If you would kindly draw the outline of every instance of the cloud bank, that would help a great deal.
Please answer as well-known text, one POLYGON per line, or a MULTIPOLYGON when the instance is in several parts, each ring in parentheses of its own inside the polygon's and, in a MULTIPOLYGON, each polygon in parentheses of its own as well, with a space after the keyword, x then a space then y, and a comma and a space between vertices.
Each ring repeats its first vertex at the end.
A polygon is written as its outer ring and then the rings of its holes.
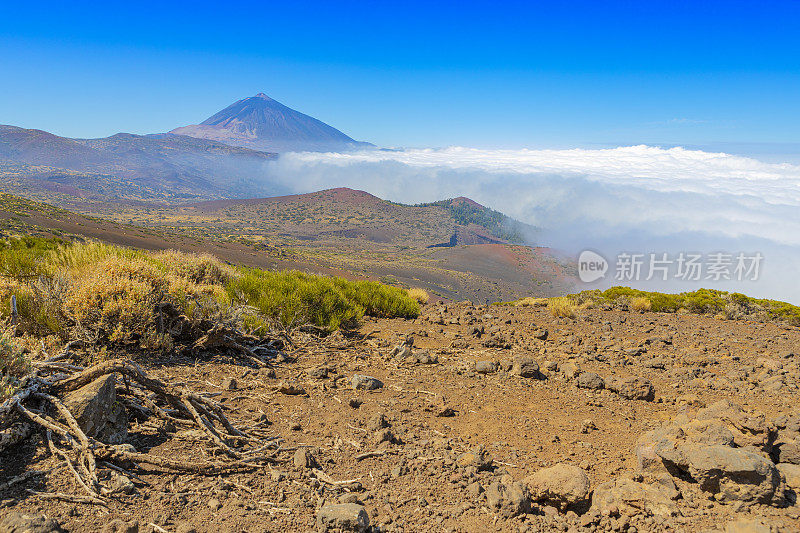
MULTIPOLYGON (((515 218, 544 229, 538 243, 573 254, 590 247, 611 258, 621 251, 660 252, 761 252, 765 258, 762 279, 749 285, 716 283, 704 285, 800 302, 800 285, 795 278, 800 270, 800 165, 767 163, 746 157, 677 148, 665 149, 647 146, 632 146, 609 149, 533 150, 484 150, 456 147, 442 149, 374 150, 345 153, 288 153, 268 165, 269 180, 289 191, 298 193, 340 186, 362 189, 383 198, 406 203, 419 203, 464 195, 515 218)), ((692 290, 685 284, 659 288, 692 290)))

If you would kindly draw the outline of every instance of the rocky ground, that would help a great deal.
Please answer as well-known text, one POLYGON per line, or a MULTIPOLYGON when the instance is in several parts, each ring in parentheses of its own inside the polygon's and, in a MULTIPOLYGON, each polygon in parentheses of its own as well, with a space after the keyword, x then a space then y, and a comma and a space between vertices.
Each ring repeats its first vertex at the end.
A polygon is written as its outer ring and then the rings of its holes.
MULTIPOLYGON (((153 468, 101 470, 105 485, 115 488, 104 506, 43 499, 27 490, 80 494, 72 475, 52 456, 40 434, 0 455, 0 531, 134 531, 205 532, 345 530, 406 531, 686 531, 766 532, 800 530, 800 408, 800 329, 777 324, 720 320, 704 316, 583 310, 575 320, 553 318, 544 307, 429 305, 416 321, 367 319, 357 335, 297 333, 270 368, 249 368, 222 353, 208 359, 138 360, 149 373, 175 386, 183 384, 221 403, 230 421, 260 428, 264 444, 273 444, 275 462, 258 470, 220 475, 168 474, 153 468), (7 481, 27 471, 27 480, 7 486, 7 481)), ((214 453, 204 433, 131 413, 126 445, 157 456, 202 460, 214 453)))

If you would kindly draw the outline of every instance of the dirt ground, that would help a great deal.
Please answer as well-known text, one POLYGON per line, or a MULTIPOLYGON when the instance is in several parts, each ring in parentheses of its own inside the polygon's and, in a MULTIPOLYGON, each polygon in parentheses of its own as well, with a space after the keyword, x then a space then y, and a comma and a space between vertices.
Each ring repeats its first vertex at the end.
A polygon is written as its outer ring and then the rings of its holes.
MULTIPOLYGON (((511 516, 489 503, 486 491, 494 482, 509 484, 559 462, 586 470, 593 488, 620 477, 642 482, 633 448, 640 436, 683 414, 690 417, 699 409, 726 399, 771 421, 798 410, 800 328, 768 323, 720 320, 705 316, 594 310, 582 310, 576 319, 553 318, 545 308, 430 304, 416 320, 365 319, 357 336, 334 334, 322 339, 302 332, 269 369, 248 369, 222 354, 199 360, 180 358, 139 362, 153 375, 172 384, 184 384, 219 401, 231 420, 251 425, 259 421, 280 444, 276 462, 263 470, 214 477, 135 470, 133 493, 110 496, 110 508, 40 499, 25 489, 79 494, 72 477, 50 454, 39 436, 0 457, 0 484, 27 469, 54 470, 0 492, 0 518, 14 511, 48 515, 69 531, 100 531, 114 519, 137 520, 141 531, 255 532, 315 530, 319 508, 331 502, 363 503, 372 526, 384 531, 723 531, 733 520, 756 519, 773 531, 800 531, 800 508, 791 489, 782 505, 720 501, 690 478, 674 480, 677 491, 668 513, 591 513, 588 502, 563 512, 540 501, 528 512, 511 516), (581 388, 575 376, 594 372, 606 381, 635 377, 650 380, 656 393, 653 399, 628 399, 608 388, 581 388), (516 375, 510 362, 527 357, 537 362, 541 373, 533 378, 516 375), (355 390, 353 375, 373 376, 384 384, 376 390, 355 390), (412 358, 392 352, 413 336, 412 358)), ((196 432, 167 429, 160 421, 131 424, 129 441, 139 452, 197 460, 213 452, 196 432)))

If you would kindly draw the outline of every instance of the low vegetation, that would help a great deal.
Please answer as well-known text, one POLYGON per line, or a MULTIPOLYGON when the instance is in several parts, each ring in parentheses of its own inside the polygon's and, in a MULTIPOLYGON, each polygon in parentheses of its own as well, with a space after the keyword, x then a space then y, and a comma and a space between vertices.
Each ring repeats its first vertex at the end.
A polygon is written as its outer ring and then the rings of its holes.
POLYGON ((30 369, 30 362, 24 355, 22 351, 15 341, 11 329, 7 325, 0 329, 0 402, 7 398, 15 389, 18 383, 18 380, 28 373, 30 369))
POLYGON ((649 298, 640 296, 631 298, 630 302, 630 306, 632 310, 640 312, 650 311, 652 308, 652 304, 649 298))
POLYGON ((456 222, 461 225, 475 224, 484 228, 494 236, 512 243, 525 244, 529 239, 529 235, 534 232, 535 228, 522 223, 492 209, 462 200, 448 199, 430 203, 418 204, 418 207, 439 206, 445 208, 456 222))
POLYGON ((687 312, 699 314, 720 315, 728 319, 750 318, 760 320, 776 320, 800 326, 800 307, 774 300, 753 298, 743 294, 709 289, 703 289, 675 294, 643 291, 626 287, 613 287, 604 291, 597 290, 585 291, 567 297, 577 305, 595 307, 609 307, 642 311, 651 310, 655 312, 687 312))
POLYGON ((79 339, 95 343, 121 343, 140 342, 154 337, 156 306, 169 303, 191 320, 210 319, 234 325, 250 332, 262 332, 271 326, 292 327, 308 323, 331 330, 353 325, 365 314, 386 317, 416 317, 419 312, 419 303, 403 289, 368 281, 353 282, 338 278, 311 275, 295 271, 274 272, 231 266, 209 255, 195 255, 172 251, 152 253, 93 242, 73 243, 29 237, 0 240, 0 314, 10 319, 12 295, 17 301, 19 329, 39 335, 55 334, 63 338, 79 339))
POLYGON ((577 315, 577 307, 573 302, 573 301, 566 297, 558 297, 549 299, 547 306, 550 312, 554 317, 569 318, 575 318, 577 315))
POLYGON ((419 288, 412 288, 407 290, 408 296, 416 300, 420 304, 425 305, 429 300, 430 296, 429 296, 428 292, 423 289, 419 288))

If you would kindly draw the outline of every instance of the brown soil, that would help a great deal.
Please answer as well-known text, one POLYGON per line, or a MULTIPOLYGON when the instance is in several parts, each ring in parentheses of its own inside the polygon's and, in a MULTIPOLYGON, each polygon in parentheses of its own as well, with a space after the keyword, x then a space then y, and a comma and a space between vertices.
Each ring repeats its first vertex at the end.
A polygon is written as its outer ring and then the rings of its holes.
MULTIPOLYGON (((218 354, 209 360, 172 359, 144 362, 148 371, 161 379, 218 395, 230 418, 247 424, 264 415, 272 422, 271 433, 283 439, 281 461, 270 469, 213 478, 140 471, 135 494, 111 497, 111 509, 39 499, 25 492, 25 488, 79 494, 69 474, 61 469, 1 493, 0 517, 12 511, 48 514, 70 531, 98 531, 114 518, 137 519, 144 530, 152 523, 170 532, 191 524, 200 532, 313 531, 317 509, 350 493, 366 507, 372 524, 388 531, 574 531, 633 530, 615 520, 583 525, 577 513, 559 514, 540 506, 539 512, 507 519, 488 507, 484 496, 472 493, 474 481, 485 487, 507 475, 518 481, 540 468, 564 461, 587 469, 593 486, 634 472, 637 464, 631 447, 641 434, 684 412, 727 399, 772 418, 796 409, 798 402, 798 357, 792 354, 800 341, 800 329, 776 324, 718 320, 702 316, 582 310, 576 320, 554 319, 544 308, 503 306, 475 307, 464 304, 445 307, 428 306, 417 320, 368 320, 350 340, 338 333, 322 339, 296 334, 297 347, 271 371, 245 368, 218 354), (548 362, 573 362, 606 378, 637 376, 651 380, 657 393, 654 401, 626 400, 611 391, 580 389, 560 372, 546 370, 548 362), (475 361, 504 361, 525 354, 537 359, 545 379, 522 378, 500 370, 486 375, 474 372, 475 361), (436 364, 409 364, 391 356, 391 350, 409 335, 414 335, 416 351, 427 349, 439 358, 436 364), (358 480, 347 485, 319 482, 310 469, 294 466, 296 447, 308 446, 330 480, 358 480), (457 458, 479 444, 494 458, 494 468, 481 472, 458 466, 457 458), (756 378, 777 361, 783 366, 783 386, 767 391, 756 378), (385 385, 377 391, 353 390, 349 382, 354 373, 378 377, 385 385), (398 443, 376 442, 377 431, 370 420, 383 413, 398 443), (280 382, 300 384, 308 394, 289 396, 275 389, 280 382), (308 372, 324 364, 330 368, 327 379, 312 378, 308 372), (512 348, 485 348, 486 340, 502 337, 512 348), (227 376, 238 379, 237 390, 223 390, 220 385, 227 376), (534 330, 547 328, 547 340, 535 339, 534 330), (358 454, 379 451, 377 456, 357 460, 358 454), (750 378, 736 381, 733 374, 749 372, 750 378), (216 511, 208 506, 215 498, 222 506, 216 511), (486 332, 479 338, 472 332, 481 326, 486 332), (583 433, 588 419, 597 427, 583 433), (652 339, 671 339, 671 344, 652 339)), ((661 518, 632 517, 638 531, 722 529, 733 518, 760 517, 779 531, 797 531, 800 506, 741 506, 717 503, 689 480, 675 480, 682 497, 675 502, 675 517, 661 518)), ((186 435, 165 433, 158 425, 145 423, 131 427, 131 442, 139 451, 196 460, 211 452, 204 441, 186 435)), ((28 468, 46 470, 58 464, 36 437, 26 445, 0 458, 0 484, 28 468)))

